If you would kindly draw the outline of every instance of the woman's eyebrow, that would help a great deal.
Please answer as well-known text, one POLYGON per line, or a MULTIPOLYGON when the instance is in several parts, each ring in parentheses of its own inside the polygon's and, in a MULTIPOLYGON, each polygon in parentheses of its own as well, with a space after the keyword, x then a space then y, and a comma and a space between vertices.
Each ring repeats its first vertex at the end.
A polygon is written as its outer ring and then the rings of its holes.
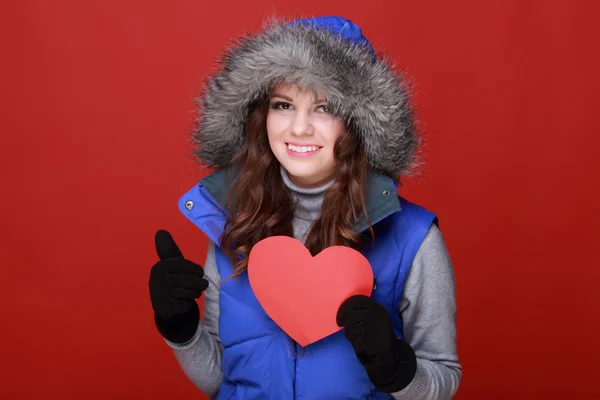
MULTIPOLYGON (((292 102, 293 102, 293 99, 285 95, 278 93, 274 93, 270 96, 273 98, 278 97, 276 98, 281 98, 287 101, 292 102)), ((327 101, 326 99, 322 99, 318 98, 319 99, 314 99, 314 102, 317 103, 326 103, 327 101)))
POLYGON ((276 97, 281 98, 287 100, 285 101, 294 102, 292 101, 294 100, 289 97, 278 93, 274 93, 271 97, 276 97))

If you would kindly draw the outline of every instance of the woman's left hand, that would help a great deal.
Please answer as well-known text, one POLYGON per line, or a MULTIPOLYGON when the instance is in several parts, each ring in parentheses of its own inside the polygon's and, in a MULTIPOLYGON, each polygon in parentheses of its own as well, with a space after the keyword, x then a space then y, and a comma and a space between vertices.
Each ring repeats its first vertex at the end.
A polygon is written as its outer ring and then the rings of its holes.
POLYGON ((402 390, 412 381, 416 372, 417 365, 415 353, 409 344, 395 335, 391 319, 385 307, 370 297, 362 295, 356 295, 347 299, 340 307, 337 314, 337 325, 344 328, 344 334, 354 348, 358 360, 363 364, 372 383, 380 390, 388 393, 392 393, 402 390))

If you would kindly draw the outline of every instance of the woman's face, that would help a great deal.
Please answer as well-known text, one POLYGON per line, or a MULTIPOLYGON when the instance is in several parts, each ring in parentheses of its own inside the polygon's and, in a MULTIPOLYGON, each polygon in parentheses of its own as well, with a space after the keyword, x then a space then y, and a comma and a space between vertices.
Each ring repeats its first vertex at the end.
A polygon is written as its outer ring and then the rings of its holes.
POLYGON ((269 110, 267 116, 267 130, 270 147, 275 156, 287 171, 290 178, 296 185, 307 188, 320 186, 333 179, 335 164, 333 152, 335 141, 344 132, 345 126, 344 122, 330 113, 326 101, 307 91, 301 91, 297 86, 282 84, 274 88, 271 93, 269 110))

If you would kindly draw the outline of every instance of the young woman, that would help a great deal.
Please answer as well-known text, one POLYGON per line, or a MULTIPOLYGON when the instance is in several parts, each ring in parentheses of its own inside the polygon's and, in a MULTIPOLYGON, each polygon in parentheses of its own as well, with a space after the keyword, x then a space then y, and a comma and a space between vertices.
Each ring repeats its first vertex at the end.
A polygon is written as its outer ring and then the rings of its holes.
POLYGON ((222 57, 222 70, 209 79, 195 135, 199 161, 215 170, 180 198, 180 211, 210 238, 207 258, 203 267, 184 258, 168 231, 161 230, 155 235, 159 260, 150 273, 150 294, 157 327, 190 380, 212 399, 449 399, 455 394, 462 376, 456 348, 454 277, 451 262, 434 214, 396 195, 400 177, 411 172, 419 143, 404 83, 375 52, 356 24, 339 17, 321 17, 269 25, 262 33, 242 39, 222 57), (266 315, 250 288, 246 271, 248 255, 254 243, 273 235, 289 235, 301 241, 314 255, 331 245, 346 245, 359 250, 370 262, 375 278, 372 296, 352 296, 342 304, 337 314, 338 332, 304 348, 296 343, 266 315), (195 301, 204 292, 203 319, 195 301))

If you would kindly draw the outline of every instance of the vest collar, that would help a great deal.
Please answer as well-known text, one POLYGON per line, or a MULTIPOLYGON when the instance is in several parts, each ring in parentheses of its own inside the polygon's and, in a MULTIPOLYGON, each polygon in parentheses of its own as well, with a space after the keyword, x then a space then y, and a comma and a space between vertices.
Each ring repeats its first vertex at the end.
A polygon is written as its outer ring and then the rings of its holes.
MULTIPOLYGON (((366 207, 369 218, 372 225, 382 220, 394 212, 401 211, 400 201, 397 194, 397 183, 387 176, 383 174, 375 172, 370 172, 367 178, 365 191, 366 207)), ((201 182, 204 187, 209 193, 219 204, 226 213, 231 216, 231 210, 226 208, 226 199, 227 193, 239 171, 239 166, 236 165, 218 170, 203 178, 201 182)), ((357 232, 362 232, 369 227, 363 212, 352 224, 352 228, 357 232)), ((235 208, 235 199, 233 205, 235 208)))

